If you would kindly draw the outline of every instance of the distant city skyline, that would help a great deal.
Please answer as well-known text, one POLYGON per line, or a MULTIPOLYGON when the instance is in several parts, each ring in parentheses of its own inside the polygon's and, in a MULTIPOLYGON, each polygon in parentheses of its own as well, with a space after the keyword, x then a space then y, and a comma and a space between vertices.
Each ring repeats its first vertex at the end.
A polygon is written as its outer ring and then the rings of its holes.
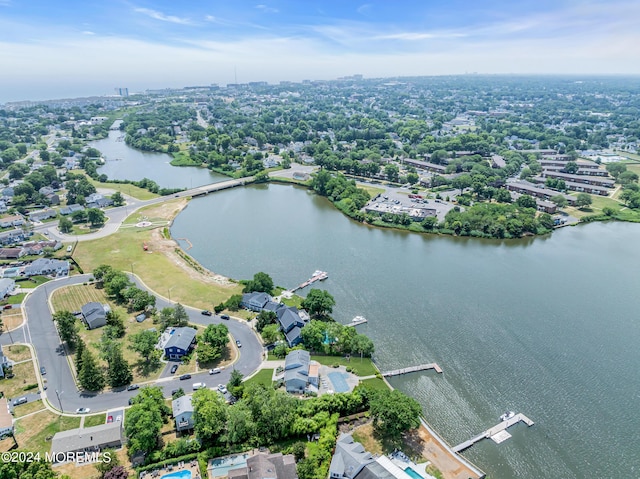
POLYGON ((274 82, 331 79, 360 73, 366 77, 425 76, 476 72, 484 74, 640 74, 640 2, 627 0, 544 0, 519 2, 452 0, 444 3, 431 0, 365 1, 241 1, 210 4, 189 0, 179 3, 162 0, 123 0, 111 2, 43 1, 0 0, 0 103, 111 94, 123 84, 131 93, 148 89, 258 81, 274 82))

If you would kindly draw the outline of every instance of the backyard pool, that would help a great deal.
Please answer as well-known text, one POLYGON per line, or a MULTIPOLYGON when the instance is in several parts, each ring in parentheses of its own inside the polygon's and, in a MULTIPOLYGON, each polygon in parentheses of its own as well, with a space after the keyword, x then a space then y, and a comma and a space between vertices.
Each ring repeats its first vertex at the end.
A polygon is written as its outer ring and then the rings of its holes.
POLYGON ((241 454, 239 455, 230 456, 212 460, 210 463, 211 478, 220 477, 228 475, 229 470, 246 467, 246 461, 250 454, 241 454))
POLYGON ((183 470, 175 472, 163 475, 160 479, 191 479, 192 475, 190 470, 183 470))

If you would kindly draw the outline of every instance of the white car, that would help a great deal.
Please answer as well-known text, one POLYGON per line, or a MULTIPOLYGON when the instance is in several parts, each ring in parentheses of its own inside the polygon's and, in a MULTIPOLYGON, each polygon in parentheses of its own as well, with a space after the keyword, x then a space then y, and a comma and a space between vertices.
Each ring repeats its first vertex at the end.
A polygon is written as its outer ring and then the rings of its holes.
POLYGON ((197 382, 199 383, 194 383, 192 387, 193 387, 193 390, 197 390, 199 389, 206 388, 206 384, 203 382, 197 382))
POLYGON ((226 386, 222 384, 219 384, 217 388, 220 393, 225 394, 228 392, 226 386))
POLYGON ((90 412, 90 408, 78 408, 76 411, 77 414, 88 414, 90 412))
POLYGON ((219 368, 214 368, 209 370, 209 374, 211 375, 215 374, 219 374, 221 371, 221 369, 219 368))

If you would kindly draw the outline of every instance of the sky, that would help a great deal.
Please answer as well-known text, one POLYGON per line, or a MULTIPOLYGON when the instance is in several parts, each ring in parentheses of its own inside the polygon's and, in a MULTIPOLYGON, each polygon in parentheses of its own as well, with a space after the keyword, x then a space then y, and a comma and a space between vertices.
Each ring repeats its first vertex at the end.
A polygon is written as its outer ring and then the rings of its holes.
POLYGON ((114 94, 115 87, 127 87, 131 93, 148 89, 256 81, 300 81, 304 79, 332 79, 357 73, 369 77, 420 76, 473 73, 499 74, 640 74, 640 1, 636 0, 322 0, 170 0, 0 0, 0 102, 114 94))

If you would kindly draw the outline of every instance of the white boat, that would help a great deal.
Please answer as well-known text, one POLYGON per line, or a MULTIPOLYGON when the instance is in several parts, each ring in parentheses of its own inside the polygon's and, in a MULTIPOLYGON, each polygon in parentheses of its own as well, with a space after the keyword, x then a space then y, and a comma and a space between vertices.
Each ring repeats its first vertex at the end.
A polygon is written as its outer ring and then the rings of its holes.
POLYGON ((328 273, 320 270, 316 270, 311 277, 321 281, 327 279, 328 277, 328 273))
POLYGON ((506 412, 500 416, 500 420, 502 421, 506 421, 514 417, 515 417, 515 412, 511 411, 508 411, 506 412))
POLYGON ((365 317, 361 316, 357 316, 353 318, 349 325, 352 326, 354 326, 368 322, 367 321, 367 319, 365 317))

